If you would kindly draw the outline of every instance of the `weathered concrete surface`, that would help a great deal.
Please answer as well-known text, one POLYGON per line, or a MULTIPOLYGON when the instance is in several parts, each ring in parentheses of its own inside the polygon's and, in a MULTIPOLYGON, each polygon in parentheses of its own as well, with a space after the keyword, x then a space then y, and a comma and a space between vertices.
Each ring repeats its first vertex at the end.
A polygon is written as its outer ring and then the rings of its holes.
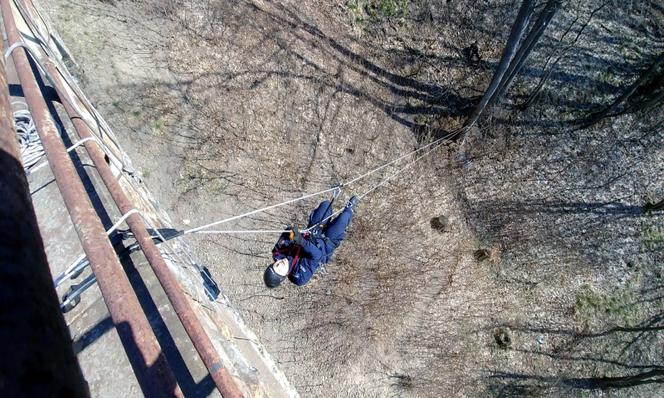
MULTIPOLYGON (((170 268, 182 285, 198 315, 203 327, 210 336, 224 363, 246 396, 296 396, 296 393, 237 313, 222 294, 214 301, 206 296, 200 271, 201 266, 185 243, 176 239, 160 247, 170 268)), ((93 286, 83 293, 79 304, 65 315, 72 336, 74 348, 93 396, 114 397, 141 396, 141 391, 97 287, 93 286)), ((111 238, 163 351, 176 376, 177 380, 186 396, 219 396, 211 379, 142 253, 135 251, 128 255, 126 249, 134 242, 111 233, 111 238)), ((45 167, 27 177, 51 272, 54 277, 69 267, 83 251, 49 167, 45 167)), ((82 147, 71 152, 71 157, 105 228, 109 228, 121 217, 82 147)), ((121 184, 138 209, 158 228, 169 226, 169 217, 159 207, 140 180, 116 169, 121 184)), ((71 126, 61 105, 52 101, 52 111, 67 147, 77 140, 71 133, 71 126)), ((74 285, 79 284, 92 274, 88 266, 82 273, 63 283, 57 290, 60 298, 74 285)), ((25 106, 19 90, 13 90, 12 102, 15 110, 25 106)), ((113 149, 115 156, 128 162, 126 154, 106 137, 106 144, 113 149)), ((12 66, 8 65, 9 85, 18 83, 12 66)), ((19 21, 19 27, 28 37, 31 33, 26 24, 19 21)), ((41 55, 46 55, 35 45, 33 50, 41 55)), ((53 45, 52 50, 59 54, 58 49, 53 45)))

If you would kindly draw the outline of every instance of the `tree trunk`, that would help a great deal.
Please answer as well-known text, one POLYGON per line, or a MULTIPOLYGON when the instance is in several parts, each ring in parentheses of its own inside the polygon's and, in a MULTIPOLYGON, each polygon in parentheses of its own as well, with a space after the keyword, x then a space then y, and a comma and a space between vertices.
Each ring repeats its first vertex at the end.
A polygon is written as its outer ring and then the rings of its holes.
MULTIPOLYGON (((567 53, 576 43, 592 20, 595 14, 604 8, 609 3, 605 1, 591 12, 588 18, 578 31, 574 39, 562 49, 553 63, 549 63, 553 57, 553 55, 547 60, 544 74, 541 78, 537 86, 526 101, 518 107, 524 111, 538 96, 548 80, 557 64, 565 57, 567 53)), ((576 19, 560 39, 562 41, 576 21, 576 19)))
POLYGON ((543 33, 561 4, 559 0, 549 0, 521 46, 511 62, 503 80, 489 101, 487 107, 491 107, 508 88, 514 78, 518 75, 526 60, 541 37, 543 33))
POLYGON ((535 0, 523 0, 517 16, 512 28, 505 48, 498 66, 490 84, 481 100, 465 124, 467 126, 471 126, 476 122, 480 115, 486 107, 489 101, 494 94, 507 71, 510 63, 517 51, 518 45, 526 29, 535 5, 535 0))

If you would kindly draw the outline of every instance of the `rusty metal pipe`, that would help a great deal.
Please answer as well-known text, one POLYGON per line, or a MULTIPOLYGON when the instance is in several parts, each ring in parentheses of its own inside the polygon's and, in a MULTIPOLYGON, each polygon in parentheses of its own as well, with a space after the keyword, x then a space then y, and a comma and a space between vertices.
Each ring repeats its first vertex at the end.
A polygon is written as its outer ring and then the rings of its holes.
MULTIPOLYGON (((55 179, 91 267, 98 280, 98 284, 119 336, 144 394, 149 397, 182 396, 182 393, 162 353, 156 338, 118 259, 71 160, 67 154, 32 71, 25 49, 15 49, 12 56, 22 87, 26 101, 30 110, 55 179)), ((5 29, 10 46, 22 39, 14 21, 11 1, 3 0, 0 3, 5 29)))
MULTIPOLYGON (((131 214, 126 221, 165 292, 184 328, 208 370, 220 393, 226 398, 240 397, 241 395, 235 382, 223 364, 209 337, 201 325, 180 285, 166 263, 148 231, 147 227, 139 214, 131 214)), ((45 61, 44 65, 54 85, 60 99, 78 134, 80 139, 87 139, 84 145, 90 157, 103 181, 121 213, 126 214, 135 208, 126 195, 105 159, 104 153, 100 148, 88 126, 83 120, 71 103, 72 99, 68 98, 66 89, 56 66, 50 61, 45 61)))
MULTIPOLYGON (((232 377, 224 366, 208 335, 202 327, 180 285, 166 263, 148 231, 143 219, 137 214, 131 214, 126 221, 165 292, 184 328, 208 370, 220 393, 225 397, 240 397, 241 395, 232 377)), ((73 104, 65 87, 66 83, 53 62, 47 60, 43 64, 80 139, 84 144, 87 151, 105 185, 121 213, 126 214, 132 211, 134 207, 111 170, 96 138, 73 104)))
POLYGON ((89 392, 71 344, 71 336, 59 307, 58 298, 51 280, 51 276, 19 153, 18 144, 12 122, 13 117, 9 104, 8 86, 3 60, 0 56, 0 171, 0 196, 3 202, 0 208, 0 326, 0 359, 0 373, 3 379, 0 385, 0 396, 40 396, 57 395, 73 397, 89 397, 89 392))

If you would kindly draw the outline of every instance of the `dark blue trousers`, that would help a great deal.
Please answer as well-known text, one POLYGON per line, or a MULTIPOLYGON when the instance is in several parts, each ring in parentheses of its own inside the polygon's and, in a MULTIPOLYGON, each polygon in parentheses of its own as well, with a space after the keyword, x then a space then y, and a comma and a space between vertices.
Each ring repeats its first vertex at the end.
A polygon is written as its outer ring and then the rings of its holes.
MULTIPOLYGON (((341 213, 334 218, 326 221, 323 225, 322 230, 326 237, 330 239, 335 246, 339 246, 340 242, 345 238, 346 233, 346 229, 352 219, 353 213, 352 208, 346 207, 341 213)), ((320 223, 332 214, 332 208, 330 200, 326 200, 321 202, 315 210, 310 214, 309 221, 307 228, 309 228, 320 223)))

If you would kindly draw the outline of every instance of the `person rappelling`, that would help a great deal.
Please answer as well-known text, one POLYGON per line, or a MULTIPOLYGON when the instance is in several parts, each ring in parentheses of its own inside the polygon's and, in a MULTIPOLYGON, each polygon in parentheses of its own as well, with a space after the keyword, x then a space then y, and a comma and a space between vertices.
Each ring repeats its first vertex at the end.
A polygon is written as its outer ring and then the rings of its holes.
POLYGON ((339 247, 346 234, 346 230, 351 221, 359 199, 355 196, 351 197, 344 208, 336 217, 332 218, 332 205, 337 193, 332 200, 323 200, 310 215, 306 230, 301 232, 297 226, 290 227, 284 232, 280 236, 272 251, 273 263, 268 266, 264 273, 264 283, 269 288, 277 288, 287 277, 294 285, 301 286, 309 282, 313 275, 322 265, 331 261, 333 252, 339 247))
POLYGON ((429 155, 435 150, 466 131, 468 127, 462 127, 412 151, 380 165, 342 183, 335 187, 315 192, 233 216, 190 229, 177 231, 167 238, 161 238, 162 241, 185 235, 196 234, 274 233, 274 230, 210 230, 211 227, 234 221, 256 214, 330 192, 334 191, 332 200, 324 200, 310 215, 307 228, 301 231, 295 225, 279 232, 280 236, 272 251, 273 262, 266 268, 263 277, 265 285, 269 288, 276 288, 287 278, 294 284, 300 286, 307 284, 322 265, 331 261, 332 254, 340 245, 346 234, 346 230, 351 221, 356 207, 360 199, 382 187, 413 164, 429 155), (342 187, 350 185, 367 178, 391 166, 395 167, 406 159, 410 160, 379 180, 379 182, 357 196, 352 196, 341 211, 333 213, 332 206, 342 187))

